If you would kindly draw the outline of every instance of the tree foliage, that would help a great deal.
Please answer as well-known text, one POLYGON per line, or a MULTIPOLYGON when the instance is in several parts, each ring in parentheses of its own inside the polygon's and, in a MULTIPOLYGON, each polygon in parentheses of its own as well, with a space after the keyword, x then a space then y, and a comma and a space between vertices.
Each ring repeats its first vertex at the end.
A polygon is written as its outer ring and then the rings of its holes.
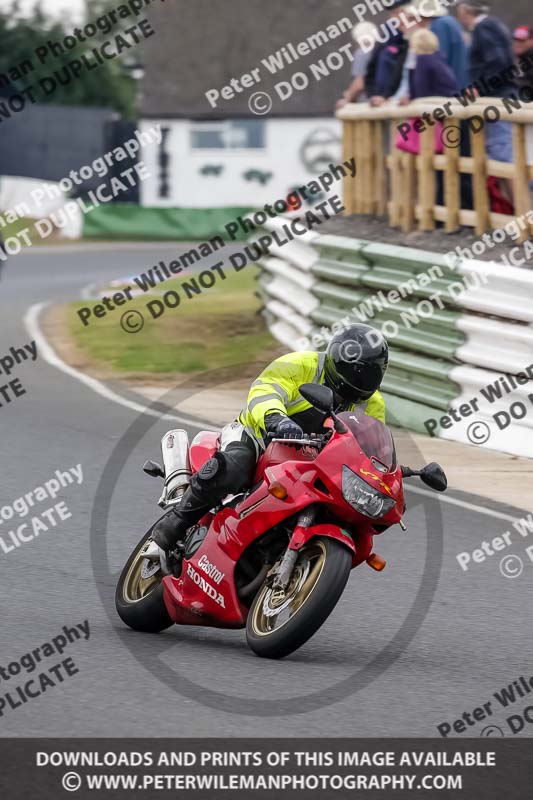
MULTIPOLYGON (((59 20, 49 17, 38 2, 29 15, 21 15, 19 3, 15 0, 8 11, 0 11, 0 75, 3 94, 16 92, 28 87, 36 88, 35 95, 38 102, 68 105, 95 106, 112 108, 126 117, 132 117, 136 111, 136 85, 127 68, 127 56, 108 60, 93 70, 83 69, 77 78, 69 76, 68 65, 74 60, 106 41, 112 39, 121 29, 116 27, 106 35, 99 32, 97 36, 56 57, 50 57, 42 65, 35 54, 38 47, 44 46, 49 42, 63 42, 66 36, 72 34, 73 29, 93 20, 115 7, 116 3, 109 0, 92 0, 87 2, 86 21, 80 25, 67 20, 59 20), (54 91, 47 95, 39 86, 39 81, 47 77, 56 80, 57 85, 54 91), (13 70, 18 68, 29 59, 34 69, 13 79, 13 70), (64 83, 57 81, 58 74, 62 76, 64 83), (5 78, 10 78, 9 86, 5 78)), ((139 58, 141 54, 135 53, 135 59, 139 58)))

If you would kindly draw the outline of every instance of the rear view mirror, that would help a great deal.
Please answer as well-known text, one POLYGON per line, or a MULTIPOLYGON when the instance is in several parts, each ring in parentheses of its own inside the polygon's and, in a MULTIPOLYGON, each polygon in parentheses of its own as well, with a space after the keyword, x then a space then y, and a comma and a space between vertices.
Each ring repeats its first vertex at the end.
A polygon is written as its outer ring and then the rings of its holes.
POLYGON ((332 411, 334 399, 332 390, 324 385, 309 383, 300 386, 299 391, 302 397, 309 402, 313 406, 319 410, 327 413, 332 411))
POLYGON ((145 462, 143 466, 143 471, 147 474, 152 477, 159 477, 164 478, 165 474, 163 468, 156 462, 150 460, 145 462))
POLYGON ((435 462, 432 462, 424 467, 420 472, 420 477, 423 482, 431 488, 437 491, 442 492, 447 489, 447 480, 445 472, 439 464, 435 462))

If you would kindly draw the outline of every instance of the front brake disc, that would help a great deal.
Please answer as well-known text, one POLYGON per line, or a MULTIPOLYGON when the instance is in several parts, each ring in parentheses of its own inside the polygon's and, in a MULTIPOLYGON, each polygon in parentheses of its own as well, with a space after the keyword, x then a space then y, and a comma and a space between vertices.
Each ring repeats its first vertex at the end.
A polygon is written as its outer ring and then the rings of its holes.
POLYGON ((152 577, 160 570, 161 566, 159 562, 148 559, 144 559, 142 564, 141 571, 141 578, 145 580, 152 577))

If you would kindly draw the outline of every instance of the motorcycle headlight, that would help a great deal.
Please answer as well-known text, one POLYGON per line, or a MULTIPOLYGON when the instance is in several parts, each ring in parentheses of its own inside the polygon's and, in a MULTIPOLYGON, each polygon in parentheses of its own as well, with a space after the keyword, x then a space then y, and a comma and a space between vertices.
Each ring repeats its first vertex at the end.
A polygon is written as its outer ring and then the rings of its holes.
POLYGON ((342 472, 342 493, 343 497, 354 509, 367 516, 375 519, 383 517, 394 506, 396 501, 392 498, 382 493, 364 481, 350 469, 345 465, 343 465, 342 472))

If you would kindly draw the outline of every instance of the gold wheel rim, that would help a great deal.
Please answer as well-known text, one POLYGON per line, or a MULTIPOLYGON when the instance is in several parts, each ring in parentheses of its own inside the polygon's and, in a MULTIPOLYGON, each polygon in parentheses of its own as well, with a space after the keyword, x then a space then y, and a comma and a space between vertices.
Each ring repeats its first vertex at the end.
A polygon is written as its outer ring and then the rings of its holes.
POLYGON ((152 541, 149 537, 142 545, 137 552, 124 580, 123 587, 123 597, 126 602, 133 603, 139 602, 147 596, 161 581, 162 574, 160 569, 153 575, 147 578, 142 577, 143 562, 147 559, 143 558, 143 554, 152 541))
POLYGON ((322 574, 326 561, 326 549, 324 543, 318 540, 313 540, 302 548, 295 566, 291 580, 285 592, 275 591, 268 585, 263 586, 255 603, 251 623, 252 631, 258 636, 268 636, 278 631, 294 618, 311 596, 322 574))

